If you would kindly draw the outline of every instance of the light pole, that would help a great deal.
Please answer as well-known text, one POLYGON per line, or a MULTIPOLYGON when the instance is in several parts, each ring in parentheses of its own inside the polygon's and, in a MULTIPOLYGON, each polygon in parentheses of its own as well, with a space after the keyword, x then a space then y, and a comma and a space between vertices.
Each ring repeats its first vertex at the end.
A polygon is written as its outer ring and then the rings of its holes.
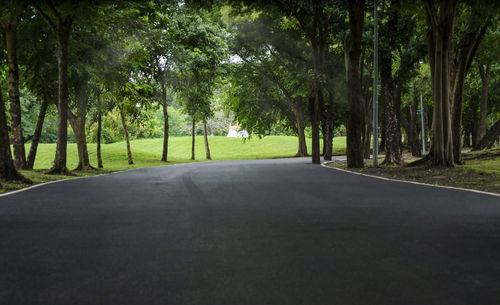
POLYGON ((378 166, 378 95, 377 91, 378 87, 378 27, 377 0, 374 0, 374 60, 373 65, 374 65, 373 92, 373 166, 378 166))

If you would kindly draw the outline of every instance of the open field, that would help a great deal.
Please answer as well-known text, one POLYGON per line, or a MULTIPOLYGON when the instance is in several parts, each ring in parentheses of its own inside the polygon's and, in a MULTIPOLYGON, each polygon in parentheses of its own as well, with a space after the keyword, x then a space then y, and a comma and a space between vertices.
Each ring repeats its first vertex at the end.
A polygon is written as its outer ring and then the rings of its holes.
MULTIPOLYGON (((76 177, 102 174, 135 168, 158 166, 191 162, 191 137, 170 137, 169 142, 169 154, 167 163, 160 161, 162 152, 163 139, 143 139, 131 141, 131 146, 134 164, 128 165, 125 142, 120 142, 102 145, 103 169, 95 171, 84 171, 74 172, 76 177)), ((289 136, 268 136, 261 139, 256 137, 244 140, 240 138, 229 138, 222 136, 209 137, 212 161, 231 160, 262 159, 293 157, 297 151, 298 142, 297 137, 289 136)), ((54 158, 56 144, 39 144, 34 171, 20 171, 35 183, 71 178, 67 176, 44 175, 44 171, 50 168, 54 158)), ((77 148, 75 143, 69 143, 68 148, 68 159, 67 164, 69 169, 76 168, 78 161, 77 148)), ((196 158, 195 162, 206 161, 203 137, 199 135, 196 139, 196 158)), ((334 154, 344 154, 346 145, 344 137, 334 138, 334 154)), ((96 144, 90 143, 88 147, 92 165, 97 166, 96 153, 96 144)), ((3 183, 0 192, 17 189, 26 185, 3 183)), ((309 139, 308 144, 309 153, 311 148, 311 142, 309 139)), ((26 144, 26 151, 29 151, 29 144, 26 144)))

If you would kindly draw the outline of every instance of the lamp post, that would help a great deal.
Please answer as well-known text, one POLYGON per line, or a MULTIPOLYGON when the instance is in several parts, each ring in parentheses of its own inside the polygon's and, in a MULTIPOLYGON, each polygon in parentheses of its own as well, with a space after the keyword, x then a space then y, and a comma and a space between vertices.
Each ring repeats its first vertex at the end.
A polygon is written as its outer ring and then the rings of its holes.
POLYGON ((377 0, 374 0, 374 60, 373 65, 374 65, 373 92, 373 166, 378 166, 378 95, 377 91, 378 87, 378 27, 377 0))

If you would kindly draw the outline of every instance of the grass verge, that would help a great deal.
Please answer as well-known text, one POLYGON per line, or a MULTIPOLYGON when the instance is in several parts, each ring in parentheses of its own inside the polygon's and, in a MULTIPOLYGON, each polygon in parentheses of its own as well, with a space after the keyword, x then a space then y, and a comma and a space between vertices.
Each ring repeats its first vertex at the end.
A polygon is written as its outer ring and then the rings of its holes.
MULTIPOLYGON (((450 186, 485 191, 500 194, 500 148, 491 150, 469 153, 463 155, 465 164, 456 166, 455 168, 437 168, 425 166, 416 166, 412 167, 404 166, 382 166, 378 167, 368 166, 362 169, 349 169, 349 170, 366 174, 400 180, 412 181, 434 185, 450 186)), ((330 166, 346 169, 346 162, 336 162, 328 164, 330 166)))
MULTIPOLYGON (((34 170, 20 172, 26 177, 32 180, 35 184, 65 179, 103 174, 135 168, 159 166, 193 162, 206 161, 203 137, 199 136, 195 140, 196 161, 190 160, 191 154, 191 137, 173 137, 169 139, 169 151, 168 162, 160 162, 162 151, 163 139, 142 139, 130 141, 134 164, 128 165, 126 147, 124 142, 120 142, 102 145, 102 154, 104 169, 89 171, 73 171, 74 176, 47 175, 43 173, 51 167, 55 152, 55 144, 39 144, 34 170)), ((293 157, 297 153, 298 141, 297 137, 289 136, 268 136, 261 139, 256 137, 244 140, 240 138, 228 138, 224 136, 214 136, 209 138, 212 161, 231 160, 265 159, 293 157)), ((67 165, 69 169, 76 168, 78 161, 76 144, 72 143, 68 145, 67 165)), ((344 137, 334 138, 334 154, 345 154, 346 143, 344 137)), ((1 181, 0 193, 26 187, 27 185, 1 181)), ((92 165, 97 166, 96 153, 96 144, 90 143, 88 147, 92 165)), ((309 153, 311 148, 311 142, 309 138, 308 145, 309 153)), ((29 152, 29 143, 25 149, 29 152)))

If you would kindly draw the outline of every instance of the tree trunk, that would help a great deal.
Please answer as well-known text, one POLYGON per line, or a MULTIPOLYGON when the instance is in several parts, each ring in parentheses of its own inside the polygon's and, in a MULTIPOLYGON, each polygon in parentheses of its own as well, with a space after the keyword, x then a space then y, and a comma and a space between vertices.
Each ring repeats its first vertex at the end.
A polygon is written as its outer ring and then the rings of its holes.
POLYGON ((333 133, 334 125, 333 121, 334 109, 334 90, 330 87, 327 89, 329 98, 325 113, 325 126, 324 145, 325 149, 324 160, 328 161, 332 161, 333 147, 333 133))
POLYGON ((69 114, 68 112, 70 124, 75 135, 77 147, 78 152, 79 162, 75 170, 88 170, 95 169, 90 164, 86 138, 85 125, 86 118, 84 114, 80 114, 76 117, 70 110, 69 114))
MULTIPOLYGON (((401 138, 399 118, 400 108, 399 110, 398 91, 395 86, 392 71, 392 54, 388 49, 386 52, 382 52, 380 58, 382 93, 383 91, 384 105, 384 122, 385 128, 384 132, 385 136, 385 158, 383 164, 389 165, 402 163, 401 150, 401 138)), ((397 15, 394 11, 390 16, 386 26, 387 28, 385 40, 391 46, 393 45, 397 22, 397 15)))
POLYGON ((169 128, 168 111, 167 107, 169 106, 167 104, 166 89, 163 77, 161 80, 162 99, 162 103, 164 120, 164 127, 163 148, 162 157, 161 161, 166 162, 167 162, 168 154, 168 150, 169 128))
POLYGON ((37 151, 38 145, 40 140, 44 122, 45 117, 47 108, 48 106, 48 97, 44 96, 42 100, 42 102, 37 122, 29 152, 27 162, 27 169, 33 169, 37 151))
POLYGON ((211 156, 209 146, 207 132, 207 126, 205 122, 204 124, 204 140, 206 155, 206 159, 211 160, 211 156))
POLYGON ((9 70, 8 71, 8 90, 10 102, 11 128, 14 152, 14 163, 17 169, 24 169, 27 167, 22 125, 21 114, 21 109, 19 87, 19 71, 17 59, 17 26, 10 24, 5 28, 6 38, 6 44, 9 70))
POLYGON ((434 103, 431 144, 431 161, 434 166, 454 167, 453 144, 453 140, 450 107, 450 90, 449 67, 450 60, 449 56, 451 52, 456 10, 456 0, 440 0, 439 15, 432 0, 424 0, 426 18, 426 22, 429 29, 427 36, 429 56, 431 71, 432 87, 434 103))
POLYGON ((15 168, 10 147, 10 141, 9 139, 7 123, 5 115, 5 107, 2 93, 0 88, 0 177, 6 180, 11 181, 17 180, 25 182, 31 182, 22 176, 15 168))
POLYGON ((191 156, 191 160, 195 160, 195 119, 193 115, 192 124, 192 145, 191 156))
POLYGON ((128 164, 132 165, 133 164, 134 164, 132 157, 130 142, 129 134, 127 129, 124 112, 122 108, 120 108, 120 112, 122 125, 124 132, 125 136, 126 144, 128 159, 128 164))
POLYGON ((481 101, 480 106, 479 119, 477 131, 477 140, 481 139, 485 136, 486 132, 486 120, 488 108, 488 88, 490 79, 491 69, 491 64, 488 64, 485 70, 482 64, 480 64, 479 69, 482 82, 481 87, 481 101))
POLYGON ((361 49, 361 40, 363 31, 365 2, 364 0, 353 0, 348 2, 350 35, 346 37, 344 45, 347 77, 347 91, 349 110, 347 122, 347 165, 351 168, 360 168, 364 167, 363 148, 361 141, 361 131, 363 127, 363 107, 364 103, 361 90, 362 88, 359 75, 359 68, 361 49))
POLYGON ((298 96, 292 103, 292 108, 296 121, 297 125, 298 145, 298 151, 296 155, 298 157, 303 157, 307 156, 307 146, 306 142, 305 129, 304 116, 302 106, 302 98, 298 96))
POLYGON ((97 92, 98 110, 98 117, 97 138, 97 154, 98 168, 103 168, 102 158, 101 151, 101 147, 102 127, 102 104, 100 91, 97 92))
POLYGON ((494 143, 496 139, 500 136, 500 120, 498 120, 491 128, 486 134, 479 142, 476 146, 474 146, 472 150, 474 151, 479 150, 490 148, 494 143))
POLYGON ((57 51, 58 71, 58 93, 59 97, 58 102, 58 114, 57 125, 58 127, 57 134, 56 153, 54 161, 54 165, 46 174, 70 174, 66 166, 67 156, 67 138, 68 116, 68 98, 69 94, 68 87, 68 47, 72 21, 69 17, 65 22, 60 22, 59 27, 56 32, 57 36, 57 41, 58 47, 57 51))
POLYGON ((416 93, 414 93, 414 103, 407 107, 408 123, 407 133, 408 139, 408 143, 409 149, 413 156, 418 157, 422 157, 421 151, 420 144, 417 127, 418 124, 417 119, 418 97, 416 93))
POLYGON ((316 100, 318 95, 317 91, 318 91, 317 87, 318 85, 314 80, 312 86, 309 98, 309 107, 311 124, 312 134, 312 164, 320 164, 320 150, 319 129, 319 122, 317 104, 318 104, 316 100))

